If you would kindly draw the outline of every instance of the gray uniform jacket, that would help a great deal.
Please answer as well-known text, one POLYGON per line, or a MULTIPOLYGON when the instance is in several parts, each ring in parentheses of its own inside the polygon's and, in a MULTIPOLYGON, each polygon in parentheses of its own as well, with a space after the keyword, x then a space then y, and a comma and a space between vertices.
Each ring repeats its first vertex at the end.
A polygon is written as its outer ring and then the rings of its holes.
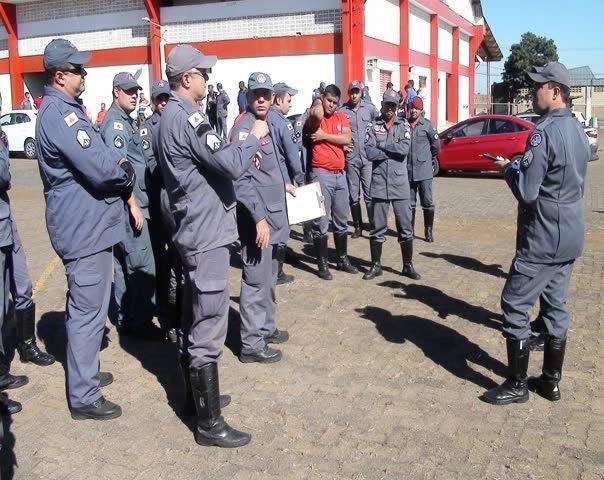
POLYGON ((10 182, 11 178, 9 168, 9 152, 2 142, 0 142, 0 247, 8 246, 13 244, 11 210, 7 191, 10 187, 10 182))
POLYGON ((139 130, 134 122, 129 115, 120 108, 117 104, 113 103, 107 112, 100 127, 101 136, 108 147, 113 149, 128 160, 133 165, 136 175, 136 180, 134 192, 137 204, 146 218, 149 218, 148 205, 149 207, 148 191, 150 181, 146 157, 143 151, 142 139, 139 130))
POLYGON ((232 180, 238 179, 251 165, 254 155, 260 147, 260 141, 250 134, 243 142, 225 145, 210 125, 206 116, 201 113, 197 105, 173 91, 161 117, 159 136, 153 141, 157 147, 158 161, 168 196, 174 222, 173 241, 185 264, 190 256, 230 244, 238 238, 235 216, 236 199, 232 180))
POLYGON ((431 179, 433 176, 432 158, 438 154, 440 150, 440 140, 436 129, 433 124, 422 115, 415 127, 411 127, 411 145, 407 161, 407 165, 409 173, 409 179, 412 181, 419 181, 431 179))
POLYGON ((368 160, 365 147, 366 135, 372 124, 379 114, 373 104, 362 99, 358 111, 354 110, 352 104, 348 102, 341 106, 338 110, 346 115, 349 121, 352 134, 353 146, 353 151, 345 154, 347 163, 356 162, 362 162, 368 160))
POLYGON ((292 124, 279 110, 274 107, 270 107, 268 117, 270 123, 275 134, 275 143, 280 162, 285 163, 288 174, 288 178, 293 179, 298 184, 303 184, 305 179, 304 173, 302 169, 300 159, 298 147, 298 138, 292 124))
POLYGON ((228 114, 227 107, 230 102, 230 99, 227 93, 223 91, 223 92, 218 94, 216 98, 216 111, 218 117, 227 117, 228 114))
POLYGON ((306 110, 296 121, 294 125, 294 132, 300 154, 300 160, 302 168, 305 173, 310 170, 310 160, 307 146, 304 141, 304 126, 308 117, 308 110, 306 110))
MULTIPOLYGON (((261 155, 259 168, 253 166, 240 178, 235 183, 238 206, 237 213, 239 232, 242 242, 254 244, 256 236, 256 223, 263 219, 267 219, 270 229, 270 244, 286 243, 289 233, 285 195, 285 184, 287 180, 287 174, 277 156, 277 150, 274 143, 275 133, 271 125, 269 135, 262 139, 258 150, 261 155)), ((232 145, 240 145, 250 137, 249 132, 253 126, 255 118, 250 111, 241 116, 233 128, 231 136, 232 145)))
POLYGON ((159 134, 159 124, 161 116, 156 110, 141 126, 139 133, 141 138, 141 145, 146 158, 148 171, 151 177, 154 178, 156 174, 161 173, 156 170, 157 166, 157 162, 153 147, 153 138, 159 134))
POLYGON ((367 157, 372 162, 371 197, 376 199, 389 200, 401 200, 410 198, 410 191, 406 165, 407 157, 410 147, 410 128, 407 122, 395 116, 393 126, 388 130, 385 120, 380 116, 366 134, 367 140, 366 145, 367 157))
POLYGON ((537 123, 534 131, 528 139, 525 153, 522 160, 506 169, 505 178, 518 202, 516 257, 534 263, 562 263, 581 256, 584 243, 584 179, 590 155, 590 148, 583 130, 568 109, 557 109, 543 116, 537 123))
POLYGON ((125 238, 124 211, 121 195, 131 188, 128 176, 118 165, 121 155, 107 147, 86 115, 81 103, 48 86, 44 90, 44 98, 37 117, 36 138, 39 168, 43 184, 46 203, 46 222, 52 246, 61 258, 72 259, 92 255, 116 244, 125 238))

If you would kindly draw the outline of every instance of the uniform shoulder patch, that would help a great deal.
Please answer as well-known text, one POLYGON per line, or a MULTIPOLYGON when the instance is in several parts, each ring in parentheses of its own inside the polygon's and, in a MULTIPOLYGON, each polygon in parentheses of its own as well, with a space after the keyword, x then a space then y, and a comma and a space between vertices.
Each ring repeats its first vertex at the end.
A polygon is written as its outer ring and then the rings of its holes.
POLYGON ((89 148, 91 144, 91 140, 89 135, 88 134, 85 130, 79 129, 76 136, 78 142, 81 146, 81 147, 85 149, 89 148))
POLYGON ((525 169, 529 167, 534 157, 532 150, 528 150, 524 155, 520 163, 521 167, 525 169))
POLYGON ((64 116, 64 120, 68 127, 70 127, 76 123, 77 123, 79 119, 76 114, 75 112, 72 112, 65 117, 64 116))
POLYGON ((529 142, 532 147, 536 147, 540 145, 542 143, 543 137, 541 133, 537 132, 535 132, 530 138, 529 142))
POLYGON ((124 127, 122 123, 118 121, 114 121, 113 124, 113 128, 114 130, 118 130, 123 131, 124 129, 124 127))
POLYGON ((216 152, 222 145, 222 141, 221 140, 217 135, 213 133, 209 133, 206 137, 206 144, 208 147, 212 152, 216 152))
POLYGON ((292 124, 288 122, 287 124, 287 128, 290 130, 293 130, 293 126, 292 124))
POLYGON ((407 130, 404 135, 405 139, 410 139, 411 137, 410 132, 407 130))
POLYGON ((249 133, 245 131, 240 131, 238 135, 238 140, 241 141, 245 141, 249 135, 249 133))
POLYGON ((438 133, 435 133, 434 135, 434 139, 437 140, 439 139, 439 137, 438 133))
POLYGON ((142 142, 142 146, 144 150, 145 150, 149 149, 150 145, 149 141, 145 139, 143 139, 142 142))
POLYGON ((144 136, 148 135, 148 129, 146 128, 141 128, 139 132, 140 136, 144 136))
POLYGON ((199 112, 194 113, 188 117, 188 121, 190 125, 194 128, 198 127, 203 121, 204 119, 203 115, 199 112))
POLYGON ((124 146, 124 139, 119 135, 117 135, 114 139, 114 146, 119 149, 123 148, 124 146))

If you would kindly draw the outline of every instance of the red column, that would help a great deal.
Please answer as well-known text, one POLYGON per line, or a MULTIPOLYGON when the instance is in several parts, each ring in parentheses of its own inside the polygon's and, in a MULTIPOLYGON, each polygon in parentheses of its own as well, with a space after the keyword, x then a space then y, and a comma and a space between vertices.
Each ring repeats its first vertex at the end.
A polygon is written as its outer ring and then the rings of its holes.
POLYGON ((403 90, 409 78, 409 69, 410 65, 409 54, 409 0, 400 0, 399 4, 400 12, 400 33, 399 52, 400 74, 400 89, 403 90))
POLYGON ((430 120, 434 125, 438 125, 438 98, 439 94, 438 81, 438 60, 439 56, 438 49, 438 41, 439 19, 439 15, 431 15, 430 22, 430 60, 431 82, 431 105, 430 120))
POLYGON ((453 28, 452 43, 452 69, 447 88, 447 108, 449 115, 448 121, 454 123, 458 123, 459 99, 459 67, 460 63, 459 52, 459 42, 460 34, 458 26, 453 28))
POLYGON ((11 85, 12 108, 17 109, 22 101, 24 96, 24 88, 23 79, 20 66, 20 58, 18 48, 18 35, 16 13, 16 5, 0 2, 0 15, 8 36, 9 70, 11 85))
POLYGON ((355 79, 363 81, 365 76, 364 39, 364 0, 342 0, 342 34, 343 56, 343 76, 344 88, 345 90, 350 82, 355 79))
POLYGON ((475 116, 475 74, 476 54, 482 41, 484 34, 483 26, 475 26, 474 29, 473 35, 470 40, 469 57, 469 116, 475 116))
POLYGON ((161 17, 160 12, 161 4, 161 0, 145 0, 145 4, 150 22, 150 42, 149 46, 150 50, 151 66, 153 80, 158 80, 162 78, 161 69, 161 55, 160 51, 161 47, 161 29, 159 25, 161 25, 161 17))

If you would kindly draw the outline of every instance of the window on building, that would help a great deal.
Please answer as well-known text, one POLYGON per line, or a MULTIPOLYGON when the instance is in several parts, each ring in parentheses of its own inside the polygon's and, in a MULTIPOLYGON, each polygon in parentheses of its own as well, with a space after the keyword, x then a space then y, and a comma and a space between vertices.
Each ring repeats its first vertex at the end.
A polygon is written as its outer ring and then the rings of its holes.
POLYGON ((599 93, 604 93, 604 86, 595 86, 594 88, 594 92, 599 93))
POLYGON ((582 93, 582 87, 571 87, 571 93, 582 93))
POLYGON ((391 82, 392 75, 391 71, 384 70, 380 70, 380 95, 381 97, 386 90, 386 87, 389 82, 391 82))

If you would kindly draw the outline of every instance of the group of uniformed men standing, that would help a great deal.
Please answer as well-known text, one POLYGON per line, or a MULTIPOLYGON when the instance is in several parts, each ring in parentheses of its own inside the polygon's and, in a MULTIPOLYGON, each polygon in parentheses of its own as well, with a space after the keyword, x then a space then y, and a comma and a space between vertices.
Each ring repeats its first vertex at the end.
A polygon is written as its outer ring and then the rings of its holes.
POLYGON ((112 374, 100 372, 99 352, 110 302, 111 283, 119 333, 156 337, 152 319, 156 311, 165 330, 178 329, 181 365, 190 409, 194 403, 198 421, 194 439, 201 445, 235 447, 247 444, 252 436, 231 428, 220 413, 231 397, 220 394, 217 362, 223 350, 227 330, 230 246, 239 238, 243 268, 240 299, 242 362, 279 362, 282 352, 268 345, 286 342, 290 336, 276 325, 276 285, 281 272, 289 230, 285 194, 296 195, 296 185, 318 180, 328 213, 311 224, 320 278, 330 280, 327 255, 327 236, 331 217, 339 269, 349 273, 359 273, 347 256, 347 222, 351 210, 357 239, 362 231, 360 192, 362 188, 370 225, 371 267, 362 278, 371 279, 382 274, 381 257, 390 203, 393 207, 403 261, 402 275, 419 280, 412 262, 416 197, 418 190, 425 219, 426 241, 433 241, 432 157, 439 152, 439 139, 435 128, 422 114, 423 106, 418 96, 411 102, 409 119, 396 116, 399 94, 392 90, 385 91, 380 112, 362 99, 363 85, 356 80, 349 85, 349 101, 339 108, 341 93, 335 85, 327 86, 293 127, 286 118, 295 90, 284 83, 274 85, 268 73, 254 72, 248 79, 247 110, 238 117, 226 141, 212 127, 197 105, 206 95, 206 83, 217 60, 186 44, 171 49, 166 65, 167 80, 152 83, 153 116, 138 127, 131 118, 140 86, 133 75, 120 72, 113 80, 113 103, 98 131, 89 122, 78 96, 84 92, 85 64, 90 57, 66 40, 56 39, 45 48, 44 59, 47 81, 36 129, 39 163, 46 201, 46 222, 52 245, 64 264, 67 280, 67 387, 70 412, 74 419, 109 419, 121 416, 121 407, 105 399, 100 388, 112 382, 112 374))

